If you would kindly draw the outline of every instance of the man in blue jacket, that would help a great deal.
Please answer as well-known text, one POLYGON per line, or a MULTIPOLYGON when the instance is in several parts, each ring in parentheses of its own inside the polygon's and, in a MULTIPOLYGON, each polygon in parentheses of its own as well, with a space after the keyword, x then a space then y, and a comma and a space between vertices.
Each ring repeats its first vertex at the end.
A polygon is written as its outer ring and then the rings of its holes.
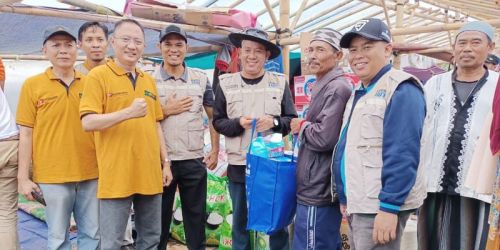
POLYGON ((393 69, 389 61, 392 54, 392 48, 390 32, 386 25, 379 19, 370 18, 362 20, 355 24, 351 31, 345 34, 340 41, 340 46, 349 50, 348 61, 355 74, 360 78, 361 82, 347 103, 340 137, 334 152, 332 168, 333 190, 339 194, 342 212, 347 216, 350 229, 350 243, 353 249, 399 249, 403 231, 410 214, 421 206, 426 195, 422 169, 419 169, 420 142, 425 115, 425 101, 421 83, 414 77, 399 70, 393 69))

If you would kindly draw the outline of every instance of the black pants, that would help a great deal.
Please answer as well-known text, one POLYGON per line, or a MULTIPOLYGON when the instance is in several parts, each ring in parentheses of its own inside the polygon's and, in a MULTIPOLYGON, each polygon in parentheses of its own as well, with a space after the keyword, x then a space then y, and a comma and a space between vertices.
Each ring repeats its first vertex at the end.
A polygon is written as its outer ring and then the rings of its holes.
POLYGON ((194 250, 205 249, 205 234, 206 212, 207 176, 207 169, 201 158, 197 159, 178 161, 172 161, 171 168, 173 176, 173 181, 168 187, 164 187, 162 199, 162 229, 159 250, 165 250, 166 248, 169 236, 169 230, 172 218, 174 197, 178 185, 182 208, 182 214, 186 239, 186 243, 189 250, 194 250))

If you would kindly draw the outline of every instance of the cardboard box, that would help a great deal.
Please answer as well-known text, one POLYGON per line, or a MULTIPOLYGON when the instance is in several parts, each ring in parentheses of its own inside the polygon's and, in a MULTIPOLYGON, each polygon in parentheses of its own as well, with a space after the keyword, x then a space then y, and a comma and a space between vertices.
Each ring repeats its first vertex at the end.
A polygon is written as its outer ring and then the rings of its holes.
POLYGON ((302 105, 309 104, 311 100, 312 89, 316 81, 316 79, 314 75, 305 75, 303 76, 298 76, 294 77, 294 82, 295 104, 298 105, 302 105))
POLYGON ((155 20, 176 23, 181 23, 195 25, 207 26, 212 25, 212 13, 197 11, 199 10, 186 9, 172 8, 163 6, 144 3, 137 2, 133 2, 131 5, 131 12, 133 16, 138 17, 155 20))

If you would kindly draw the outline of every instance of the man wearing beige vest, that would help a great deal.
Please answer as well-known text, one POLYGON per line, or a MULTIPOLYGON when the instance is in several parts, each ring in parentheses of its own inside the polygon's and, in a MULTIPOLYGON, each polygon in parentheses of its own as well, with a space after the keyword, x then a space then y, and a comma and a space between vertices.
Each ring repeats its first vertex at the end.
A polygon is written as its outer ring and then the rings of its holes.
MULTIPOLYGON (((232 241, 232 250, 250 250, 250 240, 249 233, 246 229, 247 219, 247 212, 245 182, 245 176, 246 154, 251 137, 252 120, 256 119, 256 131, 266 133, 273 132, 285 135, 289 133, 291 119, 297 117, 288 83, 285 75, 265 71, 264 64, 267 60, 277 57, 280 53, 280 48, 268 41, 267 33, 259 29, 246 29, 243 33, 233 33, 228 36, 234 46, 241 48, 239 56, 242 68, 242 72, 220 76, 220 83, 215 95, 214 114, 214 126, 217 131, 225 136, 226 149, 229 163, 228 169, 229 187, 233 208, 232 241)), ((270 236, 270 246, 272 250, 280 249, 288 249, 288 232, 281 230, 270 236)))
POLYGON ((393 69, 389 62, 392 52, 390 32, 387 26, 379 19, 369 18, 360 21, 347 33, 341 39, 340 46, 349 50, 348 60, 352 69, 361 81, 347 103, 340 137, 334 152, 332 168, 333 188, 339 195, 342 213, 347 216, 350 230, 349 238, 352 249, 400 249, 401 237, 410 214, 420 207, 426 195, 423 171, 419 167, 420 143, 425 115, 425 101, 421 83, 414 77, 399 70, 393 69))
POLYGON ((173 176, 172 184, 164 188, 162 200, 162 230, 160 244, 158 249, 165 250, 168 241, 170 224, 172 216, 172 208, 177 187, 181 198, 183 220, 186 239, 188 249, 193 250, 205 249, 206 196, 207 192, 207 174, 206 167, 212 169, 217 165, 219 148, 219 135, 213 128, 211 124, 213 113, 213 91, 205 73, 199 70, 186 67, 184 60, 187 50, 187 34, 178 26, 170 25, 161 32, 158 47, 162 54, 164 62, 155 69, 154 75, 165 118, 161 123, 164 134, 173 176), (203 107, 208 115, 212 149, 206 156, 204 153, 203 107))

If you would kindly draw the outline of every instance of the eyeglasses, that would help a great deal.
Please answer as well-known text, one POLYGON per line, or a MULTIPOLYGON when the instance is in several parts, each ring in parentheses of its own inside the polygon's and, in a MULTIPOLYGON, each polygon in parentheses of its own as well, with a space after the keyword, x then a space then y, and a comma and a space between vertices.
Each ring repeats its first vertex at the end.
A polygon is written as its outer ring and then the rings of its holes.
POLYGON ((123 43, 128 44, 133 41, 134 45, 138 46, 142 46, 144 43, 145 42, 139 39, 134 39, 130 37, 115 37, 115 39, 121 40, 123 43))

